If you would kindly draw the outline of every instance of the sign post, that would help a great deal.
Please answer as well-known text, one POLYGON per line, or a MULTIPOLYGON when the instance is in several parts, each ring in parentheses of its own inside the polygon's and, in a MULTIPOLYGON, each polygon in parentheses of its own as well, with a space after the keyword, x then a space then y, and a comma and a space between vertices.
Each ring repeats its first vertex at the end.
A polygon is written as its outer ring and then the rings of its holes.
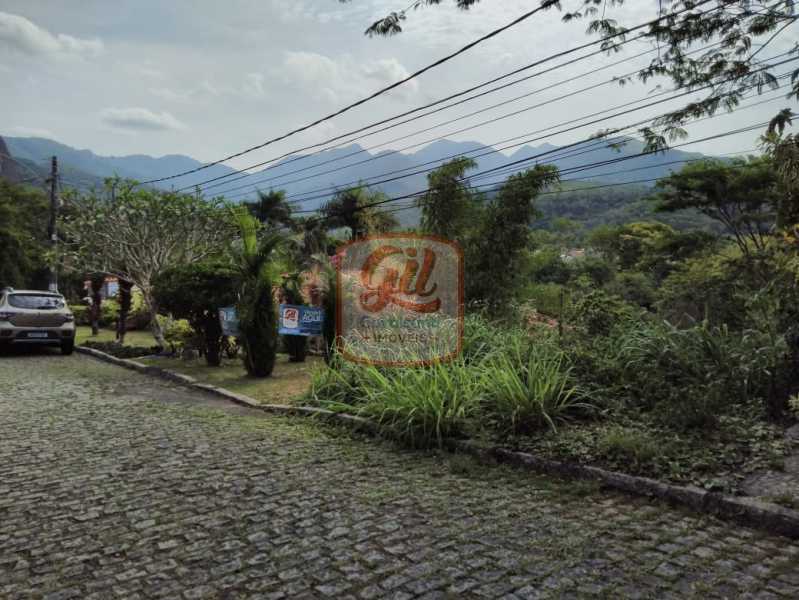
POLYGON ((325 316, 323 308, 300 305, 281 304, 279 308, 279 334, 284 335, 290 335, 309 336, 322 335, 322 328, 325 316))

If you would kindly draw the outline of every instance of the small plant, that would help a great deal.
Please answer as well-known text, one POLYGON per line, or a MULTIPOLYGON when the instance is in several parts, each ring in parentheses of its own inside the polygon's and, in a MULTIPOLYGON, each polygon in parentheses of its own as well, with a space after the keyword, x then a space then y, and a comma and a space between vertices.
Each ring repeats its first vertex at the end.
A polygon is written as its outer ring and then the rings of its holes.
POLYGON ((610 429, 602 434, 598 441, 598 453, 609 460, 624 463, 629 463, 632 468, 636 470, 655 461, 661 454, 662 450, 659 446, 657 441, 643 432, 618 426, 610 429))
POLYGON ((795 394, 788 399, 788 405, 790 410, 795 417, 799 419, 799 394, 795 394))
POLYGON ((567 366, 564 354, 545 338, 527 349, 519 343, 509 352, 502 352, 486 361, 482 375, 488 401, 488 410, 503 429, 509 433, 524 433, 546 425, 556 431, 556 423, 566 419, 578 411, 591 409, 590 405, 582 401, 581 390, 571 382, 571 368, 567 366))

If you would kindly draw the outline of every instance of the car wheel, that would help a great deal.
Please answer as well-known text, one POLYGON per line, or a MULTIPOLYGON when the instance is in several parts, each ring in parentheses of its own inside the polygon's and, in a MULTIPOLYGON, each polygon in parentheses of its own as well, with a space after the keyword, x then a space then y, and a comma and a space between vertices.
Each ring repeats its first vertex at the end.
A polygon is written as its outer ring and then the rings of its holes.
POLYGON ((74 350, 74 340, 70 340, 66 341, 61 341, 61 351, 62 355, 71 355, 74 350))

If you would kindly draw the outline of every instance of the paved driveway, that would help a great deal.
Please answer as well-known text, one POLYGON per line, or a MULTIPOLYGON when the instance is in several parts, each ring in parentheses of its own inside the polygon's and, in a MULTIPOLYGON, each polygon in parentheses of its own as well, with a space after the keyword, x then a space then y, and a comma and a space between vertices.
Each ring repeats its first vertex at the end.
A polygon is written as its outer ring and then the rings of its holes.
POLYGON ((46 352, 0 357, 0 598, 60 598, 409 598, 674 597, 799 597, 799 544, 641 500, 494 467, 486 468, 464 458, 410 452, 372 440, 354 440, 346 434, 304 421, 265 416, 221 403, 197 393, 78 356, 66 358, 46 352))

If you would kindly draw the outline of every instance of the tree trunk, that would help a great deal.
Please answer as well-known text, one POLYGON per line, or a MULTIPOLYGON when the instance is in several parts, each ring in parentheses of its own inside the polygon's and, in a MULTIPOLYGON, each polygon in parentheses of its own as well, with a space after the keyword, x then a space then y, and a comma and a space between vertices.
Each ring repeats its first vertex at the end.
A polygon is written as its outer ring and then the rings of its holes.
POLYGON ((221 365, 221 347, 222 329, 218 317, 213 313, 206 316, 204 325, 205 343, 205 356, 207 365, 217 367, 221 365))
POLYGON ((127 325, 127 318, 131 308, 132 302, 132 282, 123 279, 119 279, 119 311, 116 332, 116 339, 119 344, 124 344, 127 325))
POLYGON ((90 319, 92 332, 92 336, 97 336, 99 333, 99 322, 101 317, 102 303, 102 287, 104 283, 104 275, 97 274, 93 274, 90 278, 91 297, 92 303, 90 310, 90 319))
POLYGON ((147 289, 142 289, 142 293, 150 318, 150 329, 157 345, 161 350, 165 349, 167 345, 165 340, 163 328, 158 320, 158 308, 157 303, 152 294, 151 290, 147 289))

